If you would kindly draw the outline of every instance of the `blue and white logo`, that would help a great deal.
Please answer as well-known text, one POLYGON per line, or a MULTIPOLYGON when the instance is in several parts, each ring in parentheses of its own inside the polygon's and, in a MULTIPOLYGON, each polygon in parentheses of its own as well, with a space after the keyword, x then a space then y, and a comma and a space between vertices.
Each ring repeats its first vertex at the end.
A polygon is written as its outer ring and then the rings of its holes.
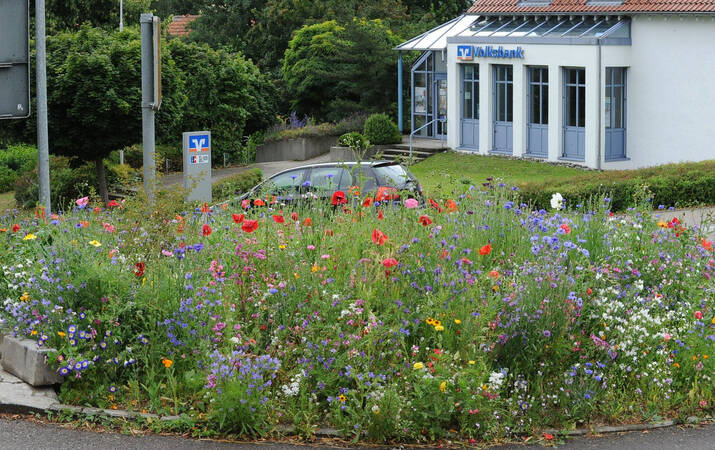
POLYGON ((473 47, 470 45, 459 45, 457 48, 457 61, 473 61, 473 47))
POLYGON ((205 135, 195 135, 189 137, 189 152, 193 153, 210 152, 210 146, 209 135, 207 134, 205 135))

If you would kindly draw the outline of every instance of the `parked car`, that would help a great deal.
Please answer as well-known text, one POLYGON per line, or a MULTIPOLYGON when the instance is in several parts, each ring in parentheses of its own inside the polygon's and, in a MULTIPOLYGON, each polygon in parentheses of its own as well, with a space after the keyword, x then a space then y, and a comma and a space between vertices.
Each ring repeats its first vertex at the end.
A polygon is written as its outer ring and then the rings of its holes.
POLYGON ((275 201, 283 203, 295 203, 300 201, 323 200, 330 202, 336 191, 342 191, 349 198, 361 202, 367 197, 380 202, 401 200, 413 197, 423 204, 422 187, 413 174, 401 164, 393 161, 371 161, 367 162, 324 163, 297 167, 277 173, 234 200, 241 203, 243 207, 254 206, 257 199, 261 199, 258 205, 275 201))

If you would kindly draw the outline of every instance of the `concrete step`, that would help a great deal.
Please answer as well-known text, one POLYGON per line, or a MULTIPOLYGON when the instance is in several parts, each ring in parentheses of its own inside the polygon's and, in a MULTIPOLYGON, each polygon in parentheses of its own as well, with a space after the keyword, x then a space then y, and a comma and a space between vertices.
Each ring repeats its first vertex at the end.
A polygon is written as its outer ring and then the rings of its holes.
MULTIPOLYGON (((446 142, 436 141, 432 145, 417 144, 413 143, 413 151, 419 151, 433 154, 441 152, 448 150, 446 142)), ((409 150, 409 143, 402 143, 400 144, 394 144, 391 148, 400 149, 404 149, 409 150)))
MULTIPOLYGON (((384 155, 391 155, 410 156, 410 150, 408 149, 388 148, 390 149, 385 149, 380 152, 384 155)), ((427 152, 419 150, 413 149, 412 153, 413 157, 420 157, 425 158, 431 156, 436 153, 432 152, 427 152)))

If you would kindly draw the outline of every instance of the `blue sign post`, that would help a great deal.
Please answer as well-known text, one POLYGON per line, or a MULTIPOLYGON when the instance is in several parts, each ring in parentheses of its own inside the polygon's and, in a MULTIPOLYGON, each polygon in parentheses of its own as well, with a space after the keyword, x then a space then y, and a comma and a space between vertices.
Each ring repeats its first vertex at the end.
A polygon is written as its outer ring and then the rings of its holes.
POLYGON ((198 132, 187 132, 183 133, 184 166, 184 187, 187 192, 186 201, 199 201, 208 202, 212 201, 211 166, 211 135, 209 131, 200 131, 198 132))

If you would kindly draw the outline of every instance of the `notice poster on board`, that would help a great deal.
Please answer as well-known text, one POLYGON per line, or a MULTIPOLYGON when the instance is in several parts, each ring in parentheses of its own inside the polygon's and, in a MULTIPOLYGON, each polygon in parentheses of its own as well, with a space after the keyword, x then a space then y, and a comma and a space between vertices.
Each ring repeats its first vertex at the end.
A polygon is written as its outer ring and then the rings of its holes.
POLYGON ((426 87, 414 87, 414 97, 415 113, 427 113, 427 104, 426 87))

